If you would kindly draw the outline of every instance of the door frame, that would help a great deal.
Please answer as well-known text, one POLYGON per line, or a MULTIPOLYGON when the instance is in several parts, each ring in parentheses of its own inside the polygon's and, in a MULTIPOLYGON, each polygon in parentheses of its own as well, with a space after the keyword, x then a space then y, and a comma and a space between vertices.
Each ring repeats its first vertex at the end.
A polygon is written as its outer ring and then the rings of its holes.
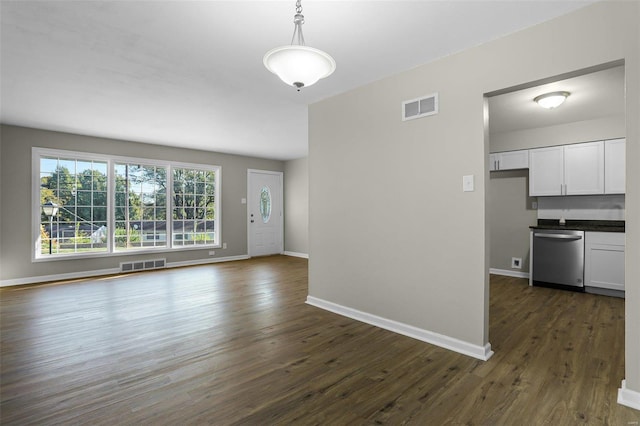
POLYGON ((252 257, 252 237, 250 217, 250 211, 251 202, 250 200, 251 192, 252 174, 258 173, 263 174, 267 174, 279 176, 280 180, 280 199, 279 206, 281 214, 280 215, 280 224, 279 253, 284 254, 284 176, 284 172, 272 171, 256 169, 247 169, 247 182, 246 215, 247 237, 247 253, 249 257, 252 257))

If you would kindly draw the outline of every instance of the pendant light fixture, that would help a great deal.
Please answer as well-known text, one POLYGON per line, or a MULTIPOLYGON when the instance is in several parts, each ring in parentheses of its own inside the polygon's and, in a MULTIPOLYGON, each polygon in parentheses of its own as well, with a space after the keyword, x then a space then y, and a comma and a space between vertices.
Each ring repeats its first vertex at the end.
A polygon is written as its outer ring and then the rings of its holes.
POLYGON ((307 87, 316 83, 319 79, 324 78, 332 74, 336 68, 336 64, 333 58, 325 52, 305 45, 302 29, 304 18, 302 11, 301 0, 296 1, 296 13, 294 17, 294 30, 291 44, 274 48, 266 53, 263 59, 263 63, 268 70, 275 74, 286 84, 296 87, 299 92, 302 87, 307 87))
POLYGON ((534 98, 534 101, 544 108, 551 109, 555 108, 561 105, 571 93, 564 91, 557 91, 540 95, 534 98))

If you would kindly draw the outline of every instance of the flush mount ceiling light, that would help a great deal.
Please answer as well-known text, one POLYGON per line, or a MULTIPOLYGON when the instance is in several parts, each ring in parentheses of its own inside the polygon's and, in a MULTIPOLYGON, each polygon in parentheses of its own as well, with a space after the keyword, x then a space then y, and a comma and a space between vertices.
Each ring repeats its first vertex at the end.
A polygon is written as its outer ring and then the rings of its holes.
POLYGON ((299 92, 301 88, 315 84, 319 79, 324 78, 332 74, 336 68, 336 64, 333 58, 325 52, 305 45, 302 29, 304 18, 302 11, 301 0, 297 0, 296 5, 296 13, 293 21, 295 25, 291 45, 277 47, 264 54, 263 63, 267 69, 278 76, 286 84, 296 87, 299 92))
POLYGON ((571 93, 564 91, 557 91, 540 95, 534 98, 534 101, 544 108, 551 109, 555 108, 562 104, 571 93))

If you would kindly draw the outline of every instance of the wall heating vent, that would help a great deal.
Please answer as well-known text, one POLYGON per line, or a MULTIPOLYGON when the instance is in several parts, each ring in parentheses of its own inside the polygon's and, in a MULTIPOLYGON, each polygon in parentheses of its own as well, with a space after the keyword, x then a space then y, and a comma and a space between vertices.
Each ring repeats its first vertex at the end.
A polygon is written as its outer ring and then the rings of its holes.
POLYGON ((149 260, 128 262, 124 262, 120 263, 120 268, 121 272, 129 272, 146 270, 164 268, 166 264, 166 259, 157 259, 153 260, 149 260))
POLYGON ((416 99, 402 102, 402 120, 404 121, 436 114, 438 113, 438 92, 430 95, 416 99))

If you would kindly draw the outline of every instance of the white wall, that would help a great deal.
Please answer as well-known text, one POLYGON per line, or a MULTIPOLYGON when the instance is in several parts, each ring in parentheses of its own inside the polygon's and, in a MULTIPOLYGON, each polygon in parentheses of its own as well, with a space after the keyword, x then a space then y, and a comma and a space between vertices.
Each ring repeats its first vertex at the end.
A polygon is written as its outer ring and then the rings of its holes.
POLYGON ((285 162, 284 183, 284 190, 285 194, 284 203, 285 216, 284 220, 285 246, 285 252, 289 254, 300 255, 309 255, 309 234, 308 230, 309 218, 309 194, 308 187, 309 183, 308 164, 308 157, 285 162))
POLYGON ((553 126, 490 134, 490 152, 496 152, 543 147, 621 138, 625 138, 625 116, 610 116, 553 126))
POLYGON ((561 218, 573 220, 625 220, 625 195, 603 195, 583 196, 561 197, 538 197, 538 219, 559 219, 561 218))
MULTIPOLYGON (((480 347, 488 343, 488 292, 489 246, 486 196, 489 174, 486 160, 489 150, 485 129, 485 107, 484 94, 618 60, 625 60, 626 88, 626 125, 628 164, 640 164, 638 121, 640 115, 639 2, 601 2, 548 22, 311 105, 309 118, 310 236, 309 296, 393 321, 480 347), (400 120, 401 101, 434 92, 440 92, 440 114, 406 122, 400 120), (462 192, 462 175, 475 175, 475 192, 462 192)), ((628 388, 640 392, 640 309, 640 265, 635 259, 640 259, 640 168, 627 167, 627 270, 626 384, 628 388)))

